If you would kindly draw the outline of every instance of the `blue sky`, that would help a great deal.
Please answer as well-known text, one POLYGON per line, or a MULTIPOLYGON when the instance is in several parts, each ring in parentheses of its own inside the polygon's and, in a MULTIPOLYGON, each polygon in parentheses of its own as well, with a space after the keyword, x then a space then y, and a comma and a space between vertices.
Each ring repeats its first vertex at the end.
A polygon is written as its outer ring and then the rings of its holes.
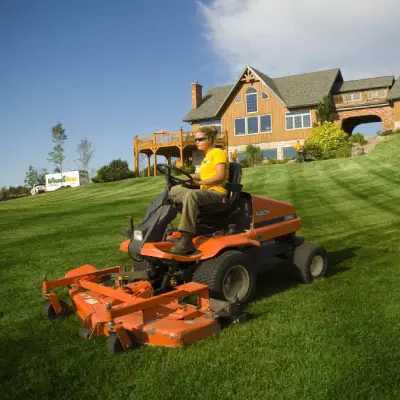
MULTIPOLYGON (((211 8, 202 7, 194 0, 105 1, 101 0, 69 1, 29 0, 0 0, 0 89, 0 186, 22 184, 29 165, 41 168, 53 169, 46 159, 51 147, 51 127, 61 121, 68 136, 65 148, 67 159, 65 164, 67 169, 75 169, 76 147, 80 140, 87 137, 96 150, 91 167, 98 168, 116 158, 127 160, 133 169, 132 141, 135 135, 146 135, 160 129, 178 131, 181 126, 190 131, 190 126, 181 122, 191 105, 190 82, 199 81, 207 89, 212 86, 232 81, 237 67, 217 48, 225 37, 217 37, 218 14, 221 4, 235 3, 235 0, 215 0, 203 1, 211 8)), ((248 63, 268 74, 267 65, 250 55, 246 59, 248 63)), ((295 72, 318 69, 326 65, 311 61, 308 66, 302 65, 295 72)), ((275 66, 273 76, 282 75, 287 71, 275 66)), ((356 130, 368 134, 377 130, 374 126, 367 130, 360 128, 356 130)), ((332 67, 341 66, 340 60, 332 67)), ((237 63, 244 66, 241 59, 237 63)))

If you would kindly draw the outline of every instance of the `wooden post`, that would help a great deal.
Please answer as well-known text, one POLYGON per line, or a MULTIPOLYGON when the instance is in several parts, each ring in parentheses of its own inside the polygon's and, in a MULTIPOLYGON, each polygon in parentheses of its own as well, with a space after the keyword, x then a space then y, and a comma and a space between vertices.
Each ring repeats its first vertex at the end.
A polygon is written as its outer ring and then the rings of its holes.
POLYGON ((171 157, 169 156, 165 156, 167 164, 167 165, 171 165, 171 157))
POLYGON ((154 155, 154 176, 157 176, 157 150, 155 150, 153 151, 154 155))
POLYGON ((180 144, 182 148, 183 146, 183 129, 181 126, 180 131, 180 144))
POLYGON ((139 175, 139 155, 140 153, 135 151, 134 161, 135 177, 138 177, 139 175))
POLYGON ((146 154, 148 159, 148 177, 150 177, 150 157, 152 157, 148 154, 146 154))
POLYGON ((180 158, 181 166, 179 167, 183 167, 184 163, 183 165, 183 148, 182 146, 178 147, 180 148, 180 158))
POLYGON ((133 148, 134 156, 134 161, 135 177, 138 177, 139 172, 138 169, 138 157, 139 157, 137 141, 137 134, 134 138, 133 148))

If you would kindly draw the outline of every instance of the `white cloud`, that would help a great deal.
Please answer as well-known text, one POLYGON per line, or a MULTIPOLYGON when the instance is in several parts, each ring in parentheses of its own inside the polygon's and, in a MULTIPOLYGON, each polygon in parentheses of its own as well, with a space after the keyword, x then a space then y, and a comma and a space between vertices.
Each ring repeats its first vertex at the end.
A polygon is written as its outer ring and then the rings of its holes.
POLYGON ((339 67, 342 71, 345 80, 384 75, 400 75, 400 53, 399 49, 400 27, 399 19, 400 7, 400 0, 232 0, 208 0, 207 4, 200 2, 199 7, 204 18, 205 35, 222 68, 226 81, 232 81, 247 63, 273 77, 339 67))

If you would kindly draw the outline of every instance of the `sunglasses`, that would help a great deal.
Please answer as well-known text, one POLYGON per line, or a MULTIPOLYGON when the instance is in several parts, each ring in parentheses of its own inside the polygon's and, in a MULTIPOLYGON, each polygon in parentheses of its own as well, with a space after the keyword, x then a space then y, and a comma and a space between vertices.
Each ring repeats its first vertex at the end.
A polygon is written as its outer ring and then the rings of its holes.
POLYGON ((198 142, 202 142, 208 139, 207 137, 201 137, 199 138, 195 138, 195 141, 198 142))

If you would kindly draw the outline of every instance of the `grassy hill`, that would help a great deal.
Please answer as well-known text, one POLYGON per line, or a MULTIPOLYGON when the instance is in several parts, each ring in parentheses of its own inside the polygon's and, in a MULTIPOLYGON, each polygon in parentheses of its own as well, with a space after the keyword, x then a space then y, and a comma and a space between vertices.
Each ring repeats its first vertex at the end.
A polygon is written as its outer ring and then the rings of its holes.
POLYGON ((127 225, 127 216, 132 215, 137 220, 142 217, 148 204, 164 186, 163 177, 145 178, 109 184, 94 185, 0 203, 0 380, 3 398, 156 399, 209 399, 281 398, 290 399, 392 399, 397 397, 400 389, 398 366, 400 359, 400 136, 389 138, 364 157, 295 165, 280 165, 244 170, 244 186, 246 191, 294 203, 304 223, 301 233, 309 240, 324 245, 330 253, 330 277, 309 285, 299 285, 283 266, 264 275, 259 283, 259 297, 247 308, 257 317, 242 326, 232 326, 216 337, 198 343, 184 350, 144 347, 119 356, 108 355, 104 338, 84 342, 76 336, 81 322, 75 315, 63 321, 49 322, 42 316, 41 277, 46 272, 49 279, 60 277, 73 268, 88 262, 100 268, 130 263, 127 255, 117 250, 123 238, 117 231, 127 225))

